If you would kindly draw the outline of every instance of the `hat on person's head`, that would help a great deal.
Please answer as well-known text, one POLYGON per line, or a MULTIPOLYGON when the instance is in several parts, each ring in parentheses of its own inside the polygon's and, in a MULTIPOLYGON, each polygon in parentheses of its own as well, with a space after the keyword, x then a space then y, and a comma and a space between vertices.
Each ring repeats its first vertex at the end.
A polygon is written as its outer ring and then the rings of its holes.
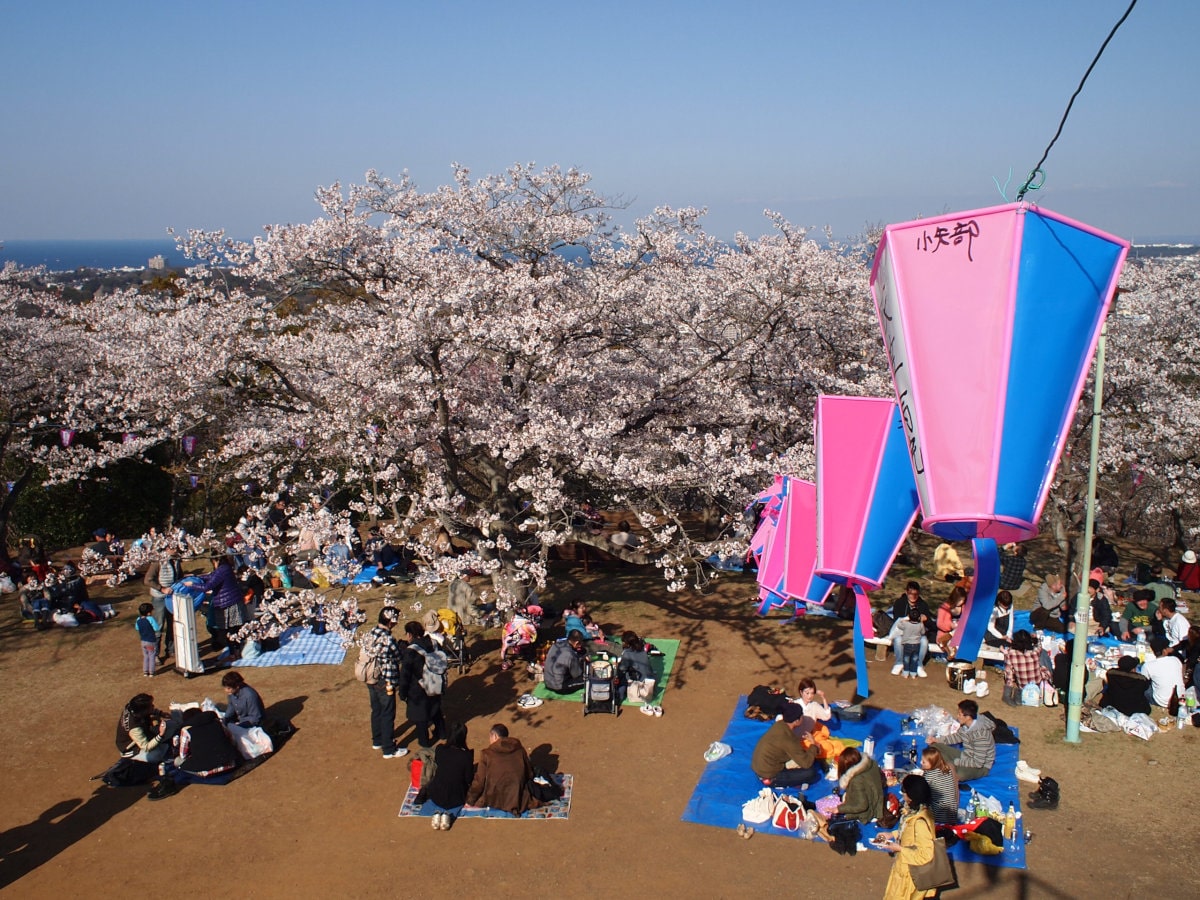
POLYGON ((1188 564, 1195 564, 1197 560, 1195 552, 1189 549, 1182 554, 1182 562, 1188 564))
POLYGON ((108 533, 106 529, 102 528, 94 530, 93 535, 94 538, 102 539, 106 537, 108 533))
POLYGON ((1148 602, 1154 599, 1155 595, 1154 591, 1147 589, 1140 589, 1133 592, 1132 599, 1134 603, 1148 602))
POLYGON ((780 709, 780 714, 783 721, 789 724, 801 720, 804 716, 804 711, 802 705, 795 703, 785 703, 780 709))

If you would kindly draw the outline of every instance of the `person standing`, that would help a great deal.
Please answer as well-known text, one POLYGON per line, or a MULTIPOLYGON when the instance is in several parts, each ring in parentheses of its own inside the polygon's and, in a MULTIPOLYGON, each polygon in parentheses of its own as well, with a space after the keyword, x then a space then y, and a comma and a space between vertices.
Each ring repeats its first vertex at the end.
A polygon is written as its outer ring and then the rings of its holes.
POLYGON ((894 855, 894 861, 885 890, 884 900, 909 900, 936 896, 936 890, 921 891, 916 888, 910 872, 911 867, 924 865, 932 861, 934 852, 935 826, 930 808, 931 796, 929 785, 921 775, 911 774, 903 778, 902 787, 907 807, 899 833, 882 834, 878 846, 894 855))
POLYGON ((435 648, 420 622, 411 621, 405 624, 405 638, 408 644, 402 655, 398 684, 400 698, 406 703, 406 716, 415 729, 419 746, 430 749, 445 733, 445 723, 442 707, 442 692, 429 684, 444 688, 447 659, 441 650, 435 648), (430 670, 429 678, 425 676, 427 666, 430 670))
POLYGON ((171 586, 183 576, 178 545, 173 543, 168 545, 162 555, 149 564, 143 580, 150 593, 154 617, 161 623, 162 645, 159 651, 158 661, 162 662, 173 653, 173 618, 166 608, 166 596, 171 592, 171 586))
POLYGON ((149 603, 142 603, 139 607, 139 615, 134 624, 139 636, 142 651, 143 669, 143 677, 154 677, 156 670, 160 626, 153 616, 153 605, 149 603))
POLYGON ((381 750, 384 759, 400 758, 408 753, 407 749, 398 747, 395 742, 396 686, 399 679, 399 648, 391 634, 399 618, 399 611, 392 607, 385 607, 380 611, 376 625, 365 638, 361 652, 376 659, 378 675, 374 683, 368 683, 371 714, 372 749, 381 750))
POLYGON ((222 556, 214 561, 214 571, 203 577, 202 581, 205 592, 210 593, 209 629, 213 649, 222 649, 228 646, 228 635, 231 630, 236 630, 245 622, 243 592, 233 568, 232 560, 227 556, 222 556))

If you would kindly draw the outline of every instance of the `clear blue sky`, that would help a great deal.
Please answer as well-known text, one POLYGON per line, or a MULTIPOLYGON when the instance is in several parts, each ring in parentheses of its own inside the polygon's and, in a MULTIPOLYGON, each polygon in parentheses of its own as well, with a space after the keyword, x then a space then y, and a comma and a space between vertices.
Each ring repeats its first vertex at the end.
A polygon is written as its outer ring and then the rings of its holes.
MULTIPOLYGON (((623 196, 638 215, 660 204, 709 207, 708 229, 721 236, 768 231, 762 209, 777 209, 798 225, 831 226, 842 237, 878 224, 1002 203, 993 176, 1013 195, 1051 138, 1076 84, 1129 0, 824 0, 561 3, 467 2, 210 0, 206 3, 0 0, 0 70, 4 124, 0 128, 0 239, 160 237, 167 228, 219 228, 246 238, 268 223, 307 221, 319 214, 311 196, 318 185, 359 182, 371 167, 389 176, 407 169, 422 189, 448 182, 453 161, 486 175, 519 161, 581 168, 605 194, 623 196)), ((1045 188, 1029 196, 1044 206, 1135 241, 1200 238, 1199 1, 1141 0, 1095 68, 1047 162, 1045 188)))

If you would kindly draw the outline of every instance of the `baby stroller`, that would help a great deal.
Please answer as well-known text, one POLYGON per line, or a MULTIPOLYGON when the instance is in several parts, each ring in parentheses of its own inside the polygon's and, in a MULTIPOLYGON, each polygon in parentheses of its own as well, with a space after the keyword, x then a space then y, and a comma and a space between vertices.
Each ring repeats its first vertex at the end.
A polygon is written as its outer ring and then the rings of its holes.
POLYGON ((459 673, 463 673, 469 664, 470 660, 466 646, 466 630, 458 614, 449 608, 440 608, 435 611, 431 611, 426 620, 426 631, 437 647, 445 653, 451 666, 456 667, 459 673))
POLYGON ((607 713, 619 716, 620 702, 617 695, 615 667, 610 659, 605 657, 589 660, 586 666, 583 702, 583 713, 585 717, 591 713, 607 713))
POLYGON ((502 670, 510 669, 515 659, 531 655, 538 639, 538 631, 541 621, 541 608, 537 606, 528 606, 515 611, 511 620, 505 624, 501 641, 502 670))

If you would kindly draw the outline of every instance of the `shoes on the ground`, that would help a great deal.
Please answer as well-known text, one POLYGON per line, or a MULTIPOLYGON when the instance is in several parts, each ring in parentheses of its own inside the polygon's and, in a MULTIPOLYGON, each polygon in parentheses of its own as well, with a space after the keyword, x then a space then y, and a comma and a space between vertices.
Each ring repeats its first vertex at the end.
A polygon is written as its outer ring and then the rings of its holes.
POLYGON ((924 667, 918 667, 916 673, 917 677, 923 678, 927 678, 927 673, 924 667))
POLYGON ((895 664, 892 669, 891 672, 892 676, 899 675, 903 672, 903 664, 895 664))
POLYGON ((512 661, 504 660, 501 665, 501 671, 509 671, 512 667, 512 661))
POLYGON ((529 693, 521 695, 516 704, 522 708, 528 709, 540 707, 545 701, 529 693))
POLYGON ((981 680, 976 680, 975 693, 978 698, 983 698, 989 695, 990 691, 988 682, 981 680))
POLYGON ((655 714, 653 706, 649 705, 644 705, 640 707, 640 712, 648 716, 654 716, 655 714))
POLYGON ((408 754, 408 749, 401 747, 395 747, 390 750, 385 750, 382 755, 384 759, 393 759, 400 758, 408 754))
POLYGON ((1015 771, 1016 777, 1020 780, 1036 784, 1040 781, 1041 775, 1041 771, 1028 765, 1025 760, 1019 760, 1016 766, 1015 771))
POLYGON ((661 706, 654 705, 650 707, 652 714, 656 717, 662 717, 663 713, 661 706))
POLYGON ((433 830, 445 831, 449 830, 451 821, 448 813, 435 813, 433 816, 433 830))
POLYGON ((176 793, 177 789, 175 783, 169 778, 164 777, 155 785, 151 788, 147 794, 147 800, 154 801, 164 799, 176 793))

